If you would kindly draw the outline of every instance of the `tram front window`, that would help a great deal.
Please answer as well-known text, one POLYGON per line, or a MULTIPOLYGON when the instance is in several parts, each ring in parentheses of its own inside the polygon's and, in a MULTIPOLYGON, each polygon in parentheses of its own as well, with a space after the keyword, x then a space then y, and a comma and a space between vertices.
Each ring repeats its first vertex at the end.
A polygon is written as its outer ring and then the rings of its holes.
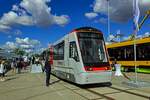
POLYGON ((79 43, 82 56, 82 57, 84 64, 89 65, 100 64, 108 62, 107 59, 106 55, 104 49, 105 51, 104 46, 104 41, 102 39, 95 37, 97 38, 91 37, 80 37, 79 39, 79 43))

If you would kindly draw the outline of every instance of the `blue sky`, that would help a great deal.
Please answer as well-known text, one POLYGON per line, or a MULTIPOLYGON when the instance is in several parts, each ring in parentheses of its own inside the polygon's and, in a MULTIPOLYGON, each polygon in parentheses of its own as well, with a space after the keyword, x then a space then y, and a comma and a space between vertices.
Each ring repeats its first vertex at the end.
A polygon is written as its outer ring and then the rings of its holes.
MULTIPOLYGON (((21 44, 22 43, 16 41, 16 37, 18 40, 23 42, 31 40, 36 40, 40 42, 42 48, 43 47, 47 47, 48 42, 52 43, 62 37, 66 34, 72 31, 73 29, 84 26, 89 26, 97 28, 102 31, 106 39, 107 36, 108 38, 107 15, 107 4, 106 0, 0 0, 0 8, 1 6, 0 13, 0 44, 1 46, 10 43, 14 45, 16 42, 21 44)), ((132 10, 132 0, 127 0, 122 2, 122 0, 113 0, 111 1, 110 2, 110 20, 111 18, 110 29, 111 33, 116 34, 116 33, 119 29, 121 33, 125 35, 125 37, 129 36, 133 31, 132 10), (117 5, 115 4, 118 3, 117 5)), ((148 0, 140 0, 139 4, 140 6, 141 16, 140 21, 144 15, 144 12, 149 9, 150 5, 150 1, 148 0)), ((143 34, 147 32, 150 32, 149 27, 150 29, 150 21, 148 18, 144 24, 140 31, 139 30, 139 34, 143 34)), ((29 43, 26 43, 27 44, 29 45, 29 43)))

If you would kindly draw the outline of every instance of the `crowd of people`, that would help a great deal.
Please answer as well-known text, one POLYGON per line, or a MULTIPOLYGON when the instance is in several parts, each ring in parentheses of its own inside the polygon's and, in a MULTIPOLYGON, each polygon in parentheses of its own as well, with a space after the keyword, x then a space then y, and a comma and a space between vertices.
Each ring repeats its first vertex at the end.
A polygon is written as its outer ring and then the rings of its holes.
POLYGON ((39 57, 31 56, 33 57, 28 57, 24 56, 26 57, 21 57, 17 58, 16 56, 16 58, 8 59, 0 59, 0 77, 1 77, 0 81, 5 81, 5 74, 9 71, 13 71, 11 72, 15 75, 16 74, 20 74, 22 70, 26 70, 27 68, 27 66, 29 66, 33 64, 41 64, 43 70, 44 68, 44 62, 45 64, 44 60, 39 57))
POLYGON ((51 69, 50 61, 49 61, 48 57, 44 59, 41 58, 43 57, 37 57, 33 56, 31 57, 24 57, 14 58, 7 60, 9 59, 0 59, 0 81, 5 81, 6 79, 5 75, 8 71, 12 71, 13 75, 18 74, 19 74, 23 71, 21 70, 26 70, 28 65, 29 66, 31 67, 32 65, 41 66, 42 68, 43 73, 45 70, 46 74, 46 86, 49 86, 50 77, 51 69))

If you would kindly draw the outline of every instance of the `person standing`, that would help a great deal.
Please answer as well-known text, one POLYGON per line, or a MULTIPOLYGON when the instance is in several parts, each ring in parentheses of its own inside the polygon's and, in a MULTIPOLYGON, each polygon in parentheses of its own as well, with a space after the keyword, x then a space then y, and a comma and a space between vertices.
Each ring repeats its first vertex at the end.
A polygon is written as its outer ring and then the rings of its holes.
POLYGON ((116 59, 115 62, 114 61, 116 71, 115 72, 115 76, 122 76, 121 69, 121 64, 118 64, 116 59))
POLYGON ((17 63, 18 73, 19 75, 21 72, 22 67, 23 67, 22 61, 21 57, 17 63))
POLYGON ((35 64, 35 57, 33 55, 32 60, 32 64, 35 64))
POLYGON ((16 63, 14 59, 11 63, 11 67, 13 75, 14 74, 16 74, 16 63))
POLYGON ((5 81, 5 77, 4 79, 5 76, 5 74, 4 63, 6 61, 0 61, 0 73, 1 81, 5 81))
POLYGON ((51 68, 50 61, 48 61, 48 57, 45 62, 45 66, 44 67, 46 74, 46 86, 48 87, 50 84, 50 80, 51 68))

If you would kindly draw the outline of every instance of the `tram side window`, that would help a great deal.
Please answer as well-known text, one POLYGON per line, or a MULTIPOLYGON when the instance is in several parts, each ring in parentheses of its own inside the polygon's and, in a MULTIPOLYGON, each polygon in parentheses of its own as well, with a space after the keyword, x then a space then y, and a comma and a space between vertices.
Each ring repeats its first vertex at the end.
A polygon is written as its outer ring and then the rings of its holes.
POLYGON ((150 49, 150 43, 145 43, 147 44, 141 44, 137 45, 137 60, 150 60, 150 55, 149 51, 150 49))
POLYGON ((134 46, 125 46, 127 47, 122 47, 112 48, 108 49, 108 51, 110 58, 111 62, 113 59, 117 59, 118 61, 125 60, 133 60, 134 58, 133 54, 134 56, 133 47, 134 46))
POLYGON ((134 60, 134 46, 132 45, 128 46, 126 48, 126 59, 124 60, 134 60))
POLYGON ((114 48, 108 48, 108 52, 110 60, 111 61, 113 61, 115 59, 114 48))
POLYGON ((74 42, 70 42, 69 49, 69 57, 74 59, 74 60, 78 62, 79 60, 79 58, 77 50, 76 43, 74 42))
POLYGON ((117 48, 117 52, 116 50, 117 55, 116 59, 120 61, 123 60, 125 60, 125 57, 124 52, 125 48, 124 47, 121 47, 117 48))
POLYGON ((64 60, 64 41, 54 46, 54 60, 64 60))
POLYGON ((108 50, 108 51, 110 58, 111 61, 115 59, 119 60, 118 61, 123 59, 122 54, 123 53, 121 49, 122 48, 111 48, 109 49, 108 50))

